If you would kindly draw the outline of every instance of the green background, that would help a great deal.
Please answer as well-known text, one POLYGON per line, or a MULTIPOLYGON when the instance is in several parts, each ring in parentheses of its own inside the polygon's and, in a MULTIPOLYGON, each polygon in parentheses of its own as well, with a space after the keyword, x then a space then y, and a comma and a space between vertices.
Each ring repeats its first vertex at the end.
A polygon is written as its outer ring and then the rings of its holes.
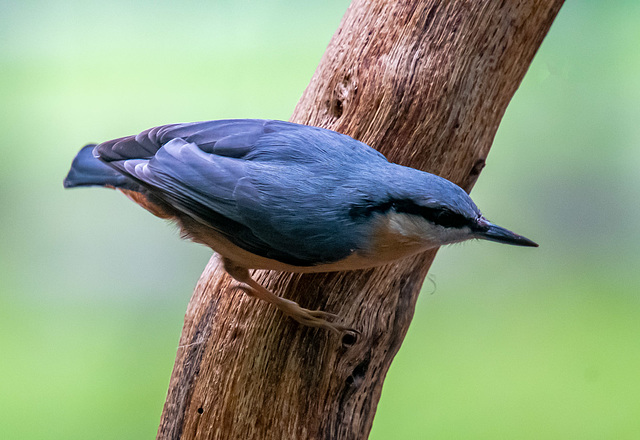
MULTIPOLYGON (((234 117, 288 118, 348 5, 347 1, 110 2, 53 0, 0 2, 0 439, 138 439, 155 437, 188 298, 211 252, 200 246, 181 241, 174 227, 156 219, 112 190, 63 191, 62 180, 75 153, 82 145, 134 133, 159 124, 234 117)), ((409 334, 387 377, 371 439, 640 439, 640 1, 573 1, 565 4, 506 113, 486 167, 472 195, 487 217, 541 243, 537 250, 474 242, 441 249, 424 288, 409 334)))

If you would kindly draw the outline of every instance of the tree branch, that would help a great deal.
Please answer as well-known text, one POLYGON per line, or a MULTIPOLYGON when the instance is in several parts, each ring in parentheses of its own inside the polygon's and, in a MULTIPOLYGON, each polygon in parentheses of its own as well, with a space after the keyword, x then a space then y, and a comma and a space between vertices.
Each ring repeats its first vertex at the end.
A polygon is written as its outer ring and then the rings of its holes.
MULTIPOLYGON (((254 274, 257 281, 280 295, 298 301, 302 307, 338 313, 346 323, 362 331, 355 344, 322 330, 303 327, 268 305, 233 289, 235 282, 225 275, 216 256, 207 265, 190 302, 157 438, 162 439, 317 439, 359 439, 368 437, 386 373, 406 334, 423 280, 434 257, 435 251, 380 268, 360 271, 309 275, 261 272, 254 274)), ((495 1, 405 1, 353 0, 290 120, 325 127, 350 135, 378 149, 392 161, 439 174, 470 191, 481 172, 502 115, 561 6, 563 0, 495 1)))

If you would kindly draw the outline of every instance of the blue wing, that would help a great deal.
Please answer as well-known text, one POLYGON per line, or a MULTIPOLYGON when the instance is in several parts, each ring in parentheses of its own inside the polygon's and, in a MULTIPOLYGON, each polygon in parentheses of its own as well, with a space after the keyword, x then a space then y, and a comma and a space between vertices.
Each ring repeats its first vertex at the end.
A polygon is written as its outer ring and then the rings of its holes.
POLYGON ((358 185, 351 184, 352 168, 375 162, 388 163, 380 153, 350 137, 328 130, 280 121, 260 120, 221 120, 186 124, 177 124, 152 128, 137 135, 106 142, 96 147, 95 154, 109 165, 147 188, 155 195, 178 210, 223 233, 235 244, 253 253, 289 264, 305 266, 341 260, 359 247, 348 214, 347 196, 357 195, 358 185))

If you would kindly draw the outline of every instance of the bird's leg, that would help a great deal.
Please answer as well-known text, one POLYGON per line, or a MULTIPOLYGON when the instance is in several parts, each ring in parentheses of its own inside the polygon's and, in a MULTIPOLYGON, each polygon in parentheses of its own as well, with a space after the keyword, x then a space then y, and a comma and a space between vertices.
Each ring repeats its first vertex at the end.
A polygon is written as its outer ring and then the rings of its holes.
POLYGON ((356 331, 348 327, 328 321, 327 319, 338 319, 338 316, 330 313, 318 310, 314 311, 306 309, 300 306, 295 302, 278 296, 262 286, 252 278, 247 268, 242 267, 227 259, 223 259, 225 271, 236 280, 247 285, 250 289, 243 289, 248 294, 272 304, 284 313, 303 325, 322 328, 333 331, 339 334, 350 333, 357 333, 356 331))

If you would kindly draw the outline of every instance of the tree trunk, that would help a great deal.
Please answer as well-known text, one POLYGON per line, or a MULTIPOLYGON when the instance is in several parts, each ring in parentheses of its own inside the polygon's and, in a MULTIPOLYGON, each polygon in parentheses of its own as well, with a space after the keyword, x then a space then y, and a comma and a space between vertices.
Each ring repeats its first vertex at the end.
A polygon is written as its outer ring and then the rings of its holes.
MULTIPOLYGON (((233 288, 237 284, 224 274, 217 256, 209 262, 190 301, 158 433, 158 439, 360 439, 368 437, 386 373, 406 334, 423 281, 436 252, 432 251, 382 268, 361 271, 304 275, 261 271, 254 274, 257 281, 282 296, 296 301, 305 308, 325 310, 340 315, 343 321, 361 332, 356 342, 322 330, 301 326, 272 307, 233 288)), ((411 1, 353 0, 290 120, 328 128, 348 134, 380 150, 389 160, 438 174, 470 191, 481 172, 502 115, 562 4, 563 0, 411 1)))

